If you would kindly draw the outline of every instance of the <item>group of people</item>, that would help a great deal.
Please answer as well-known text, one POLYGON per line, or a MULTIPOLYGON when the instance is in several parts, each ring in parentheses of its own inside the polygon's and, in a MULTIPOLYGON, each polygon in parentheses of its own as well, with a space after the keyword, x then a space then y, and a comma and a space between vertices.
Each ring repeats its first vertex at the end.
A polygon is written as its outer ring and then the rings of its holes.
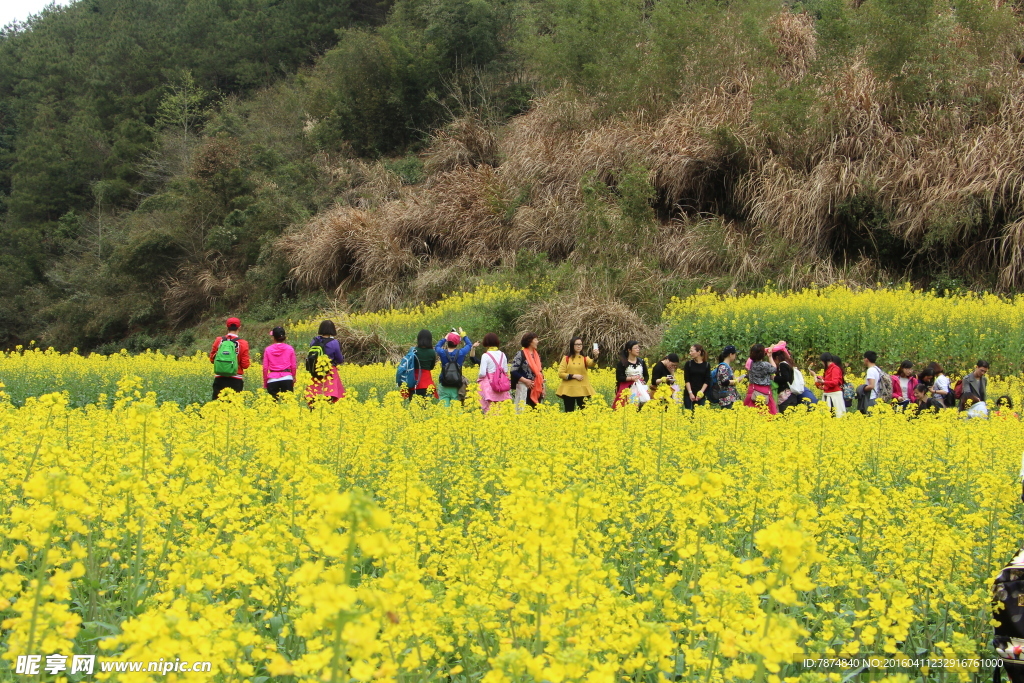
MULTIPOLYGON (((335 325, 331 320, 325 320, 320 324, 317 335, 311 340, 305 364, 314 380, 307 389, 306 398, 311 401, 320 396, 334 403, 344 396, 345 391, 337 368, 344 360, 335 325)), ((235 317, 226 319, 227 332, 215 340, 209 356, 215 372, 212 397, 215 401, 223 390, 229 389, 239 392, 244 390, 244 372, 251 364, 249 343, 240 336, 241 320, 235 317)), ((284 327, 275 327, 270 332, 273 342, 263 350, 263 388, 276 399, 281 393, 294 391, 298 365, 295 349, 288 342, 284 327)))
MULTIPOLYGON (((749 407, 764 406, 771 415, 819 401, 783 340, 769 346, 751 345, 742 372, 737 372, 738 349, 731 344, 722 349, 715 364, 702 344, 691 344, 679 378, 680 357, 669 352, 649 369, 638 341, 631 340, 624 344, 616 360, 616 392, 612 407, 674 401, 690 409, 708 404, 730 410, 738 401, 749 407), (747 388, 742 396, 738 386, 745 380, 747 388)), ((397 370, 396 382, 407 398, 436 396, 445 406, 465 400, 468 384, 463 368, 471 359, 480 365, 477 375, 481 408, 486 413, 494 403, 512 400, 517 411, 538 406, 548 393, 536 333, 525 333, 511 362, 502 350, 498 334, 488 332, 480 342, 473 342, 463 330, 453 328, 435 344, 430 330, 422 329, 397 370)), ((979 358, 973 371, 954 385, 938 362, 927 363, 919 372, 910 360, 903 360, 892 375, 879 368, 877 352, 866 351, 862 358, 865 369, 864 384, 855 388, 847 381, 842 361, 832 353, 820 354, 821 373, 811 379, 836 417, 852 408, 865 413, 882 401, 902 409, 914 403, 920 412, 957 408, 973 417, 988 414, 987 361, 979 358)), ((313 379, 306 391, 306 399, 338 401, 346 393, 337 367, 345 361, 334 322, 325 319, 309 345, 305 365, 313 379)), ((568 413, 583 408, 595 391, 588 375, 597 365, 601 349, 595 342, 589 349, 581 337, 573 337, 559 360, 557 396, 568 413)), ((213 399, 225 389, 243 391, 245 371, 251 363, 248 343, 238 335, 242 321, 233 317, 226 320, 227 332, 215 340, 209 357, 214 366, 213 399)), ((298 366, 295 349, 287 342, 285 329, 276 326, 270 333, 274 341, 263 352, 263 386, 271 396, 293 391, 298 366)), ((1011 398, 1002 395, 996 402, 996 409, 1012 409, 1011 398)))

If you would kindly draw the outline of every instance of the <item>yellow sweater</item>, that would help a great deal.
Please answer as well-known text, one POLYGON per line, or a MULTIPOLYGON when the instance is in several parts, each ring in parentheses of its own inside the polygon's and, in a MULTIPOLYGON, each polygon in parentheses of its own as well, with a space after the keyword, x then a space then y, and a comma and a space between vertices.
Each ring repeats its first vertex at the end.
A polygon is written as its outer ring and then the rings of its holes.
POLYGON ((587 369, 596 366, 596 361, 585 356, 576 356, 570 359, 563 356, 558 372, 561 382, 555 395, 573 397, 592 396, 595 392, 589 380, 587 369), (569 375, 581 375, 583 380, 569 379, 569 375))

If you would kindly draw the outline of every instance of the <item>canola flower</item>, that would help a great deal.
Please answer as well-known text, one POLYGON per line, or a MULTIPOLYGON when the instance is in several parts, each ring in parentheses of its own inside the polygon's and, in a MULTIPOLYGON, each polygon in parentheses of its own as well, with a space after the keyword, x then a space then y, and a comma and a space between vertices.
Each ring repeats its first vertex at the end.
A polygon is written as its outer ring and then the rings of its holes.
MULTIPOLYGON (((380 403, 349 398, 310 409, 296 397, 278 404, 265 395, 234 396, 201 406, 161 402, 135 378, 125 378, 109 402, 73 407, 61 393, 28 398, 21 408, 0 400, 0 660, 9 665, 22 653, 96 654, 127 660, 183 659, 213 661, 213 674, 102 673, 107 681, 255 681, 812 681, 839 680, 839 674, 800 669, 804 656, 894 652, 971 656, 988 653, 990 581, 1019 542, 1017 473, 1024 436, 1016 416, 964 421, 953 411, 912 420, 887 410, 835 420, 818 409, 770 417, 755 409, 681 411, 676 407, 614 412, 600 403, 568 416, 548 405, 520 415, 503 405, 484 417, 476 406, 407 405, 392 391, 380 403)), ((936 672, 919 671, 882 680, 938 680, 936 672)), ((944 680, 971 680, 972 671, 944 670, 944 680)))

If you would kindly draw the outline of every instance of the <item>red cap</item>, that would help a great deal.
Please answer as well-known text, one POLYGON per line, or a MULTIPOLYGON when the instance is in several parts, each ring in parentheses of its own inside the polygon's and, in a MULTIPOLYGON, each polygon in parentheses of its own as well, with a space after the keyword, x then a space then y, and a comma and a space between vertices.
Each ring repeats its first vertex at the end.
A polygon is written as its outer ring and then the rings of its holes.
POLYGON ((232 317, 227 319, 225 324, 229 327, 233 325, 240 327, 242 323, 238 317, 232 317))
POLYGON ((460 336, 455 332, 450 332, 445 338, 447 342, 454 344, 458 344, 461 340, 460 336))

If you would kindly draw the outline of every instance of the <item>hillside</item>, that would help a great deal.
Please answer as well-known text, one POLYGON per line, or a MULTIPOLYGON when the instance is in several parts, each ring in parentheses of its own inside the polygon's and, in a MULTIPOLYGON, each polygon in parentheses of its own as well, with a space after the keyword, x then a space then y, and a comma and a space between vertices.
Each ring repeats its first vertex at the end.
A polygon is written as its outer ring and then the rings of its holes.
POLYGON ((924 287, 1018 292, 1024 283, 1024 142, 1021 20, 1015 3, 874 0, 809 2, 421 0, 346 5, 316 20, 323 39, 299 37, 315 3, 231 7, 208 30, 231 40, 190 44, 201 5, 181 3, 193 17, 162 38, 176 0, 147 16, 148 44, 124 28, 130 10, 111 0, 92 0, 41 16, 0 36, 0 109, 4 131, 0 164, 4 266, 0 287, 0 345, 36 338, 62 348, 185 344, 190 325, 234 310, 263 321, 326 307, 356 311, 426 301, 483 284, 544 284, 550 294, 525 307, 521 323, 605 313, 621 324, 654 325, 670 297, 704 287, 734 291, 760 287, 909 282, 924 287), (97 55, 84 82, 71 78, 82 57, 49 49, 76 41, 97 55), (271 25, 277 41, 258 42, 271 25))

